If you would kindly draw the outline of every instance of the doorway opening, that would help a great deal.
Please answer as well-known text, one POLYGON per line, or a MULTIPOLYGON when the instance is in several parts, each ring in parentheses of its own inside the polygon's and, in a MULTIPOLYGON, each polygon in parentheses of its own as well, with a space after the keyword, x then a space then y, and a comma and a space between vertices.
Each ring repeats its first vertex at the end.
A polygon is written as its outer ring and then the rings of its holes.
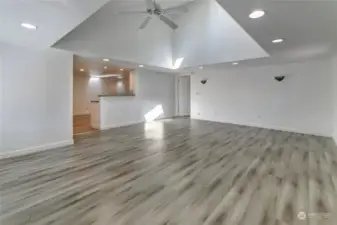
POLYGON ((186 117, 190 116, 190 90, 190 76, 180 76, 178 77, 177 90, 177 97, 178 95, 177 102, 177 116, 181 116, 186 117))
POLYGON ((134 77, 132 71, 134 70, 115 65, 110 61, 106 61, 99 58, 84 57, 76 55, 74 55, 73 78, 73 135, 88 134, 86 133, 98 132, 101 128, 101 116, 102 106, 101 102, 102 98, 108 99, 126 96, 134 96, 134 77))

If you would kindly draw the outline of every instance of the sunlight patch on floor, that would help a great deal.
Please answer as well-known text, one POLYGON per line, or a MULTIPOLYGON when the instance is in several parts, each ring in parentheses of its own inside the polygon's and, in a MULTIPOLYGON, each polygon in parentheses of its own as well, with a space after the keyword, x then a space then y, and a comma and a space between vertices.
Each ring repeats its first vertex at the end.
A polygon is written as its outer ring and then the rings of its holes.
POLYGON ((144 116, 147 122, 149 122, 153 121, 158 118, 164 113, 162 105, 158 105, 155 107, 146 114, 144 116))

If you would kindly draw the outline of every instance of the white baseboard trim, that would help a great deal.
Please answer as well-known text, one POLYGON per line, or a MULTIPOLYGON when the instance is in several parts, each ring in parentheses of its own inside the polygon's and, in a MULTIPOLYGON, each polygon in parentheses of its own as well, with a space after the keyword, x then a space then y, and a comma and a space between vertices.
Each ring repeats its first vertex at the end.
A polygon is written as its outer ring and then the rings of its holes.
POLYGON ((246 124, 234 122, 217 121, 213 120, 206 119, 202 119, 195 117, 190 118, 193 119, 206 121, 224 123, 231 124, 235 125, 253 127, 265 129, 280 131, 296 133, 301 134, 311 135, 318 136, 326 137, 330 138, 333 136, 320 133, 310 132, 306 132, 300 131, 293 129, 286 128, 280 127, 266 126, 258 124, 246 124))
POLYGON ((128 126, 142 123, 145 123, 145 121, 132 121, 134 122, 120 123, 121 124, 105 125, 104 127, 102 124, 100 129, 103 130, 107 130, 120 127, 128 126))
POLYGON ((66 140, 68 141, 64 141, 46 144, 38 146, 31 147, 23 149, 5 152, 0 153, 0 159, 9 158, 13 157, 26 155, 29 154, 53 149, 67 146, 72 145, 74 144, 74 140, 66 140))
POLYGON ((190 118, 190 115, 185 115, 183 116, 180 115, 171 117, 169 118, 190 118))

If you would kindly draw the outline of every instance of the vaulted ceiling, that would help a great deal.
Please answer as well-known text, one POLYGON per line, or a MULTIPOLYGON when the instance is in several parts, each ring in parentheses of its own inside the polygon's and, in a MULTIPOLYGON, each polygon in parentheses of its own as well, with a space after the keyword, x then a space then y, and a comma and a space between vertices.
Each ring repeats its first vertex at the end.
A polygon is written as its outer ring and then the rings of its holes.
MULTIPOLYGON (((138 28, 147 15, 134 15, 130 14, 124 15, 118 13, 122 11, 135 10, 142 10, 146 9, 145 1, 138 2, 139 4, 127 2, 111 1, 103 7, 89 19, 80 25, 55 45, 56 47, 71 50, 80 54, 85 54, 90 53, 100 56, 108 57, 119 60, 131 61, 152 66, 171 68, 177 58, 184 58, 181 67, 193 67, 210 64, 235 61, 254 58, 267 57, 268 55, 240 26, 215 0, 198 0, 189 5, 189 9, 188 13, 181 15, 177 18, 173 18, 180 27, 174 31, 157 19, 153 19, 145 30, 139 30, 138 28)), ((181 0, 178 4, 183 4, 187 1, 181 0)))
POLYGON ((0 41, 19 45, 42 48, 46 48, 52 45, 103 6, 103 5, 110 0, 0 0, 0 41), (20 25, 22 22, 31 23, 38 26, 37 30, 33 32, 32 31, 23 29, 20 25))
POLYGON ((179 58, 183 58, 181 68, 192 68, 209 65, 231 66, 233 62, 240 61, 240 65, 252 65, 264 63, 280 63, 296 61, 330 54, 335 51, 337 44, 337 1, 313 1, 309 0, 293 1, 247 0, 156 0, 164 8, 184 5, 188 6, 188 12, 170 17, 180 27, 174 31, 157 19, 152 19, 147 27, 143 31, 138 28, 147 15, 137 14, 121 14, 122 11, 141 10, 147 9, 144 0, 42 0, 0 0, 0 41, 40 48, 54 47, 64 49, 88 57, 106 57, 116 61, 132 63, 132 65, 142 64, 155 69, 172 69, 175 61, 179 58), (248 16, 253 9, 262 9, 266 11, 266 16, 252 21, 248 16), (28 22, 37 25, 38 29, 34 31, 24 29, 19 25, 23 22, 28 22), (274 38, 284 38, 285 42, 278 44, 271 43, 274 38))
POLYGON ((118 13, 123 11, 140 10, 146 10, 145 0, 140 1, 111 1, 80 25, 54 45, 55 47, 70 50, 84 56, 92 56, 105 57, 117 60, 136 62, 136 63, 160 67, 171 68, 172 64, 172 30, 160 21, 153 19, 145 30, 138 30, 139 27, 147 15, 137 14, 129 14, 123 15, 118 13))
POLYGON ((214 0, 201 0, 194 3, 190 8, 190 13, 182 14, 177 21, 180 27, 173 34, 173 49, 174 59, 183 58, 182 67, 194 67, 219 63, 233 62, 238 61, 265 57, 269 56, 241 26, 214 0))
POLYGON ((328 56, 336 52, 337 42, 337 0, 326 1, 300 0, 295 1, 291 0, 274 1, 266 0, 218 0, 219 3, 241 26, 245 30, 252 36, 257 43, 271 55, 271 57, 261 59, 249 60, 241 64, 245 65, 277 64, 297 61, 301 61, 324 56, 328 56), (250 19, 248 16, 253 9, 263 9, 266 13, 264 17, 254 20, 250 19), (284 42, 280 44, 275 44, 271 41, 278 38, 283 38, 284 42))

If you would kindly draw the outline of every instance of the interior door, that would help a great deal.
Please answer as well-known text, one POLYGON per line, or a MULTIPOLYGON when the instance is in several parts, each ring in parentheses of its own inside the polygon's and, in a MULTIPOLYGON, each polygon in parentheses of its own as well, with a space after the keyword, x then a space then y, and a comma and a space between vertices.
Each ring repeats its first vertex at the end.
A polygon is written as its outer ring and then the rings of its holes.
POLYGON ((188 76, 180 76, 178 80, 178 115, 181 116, 189 116, 190 114, 190 77, 188 76))

